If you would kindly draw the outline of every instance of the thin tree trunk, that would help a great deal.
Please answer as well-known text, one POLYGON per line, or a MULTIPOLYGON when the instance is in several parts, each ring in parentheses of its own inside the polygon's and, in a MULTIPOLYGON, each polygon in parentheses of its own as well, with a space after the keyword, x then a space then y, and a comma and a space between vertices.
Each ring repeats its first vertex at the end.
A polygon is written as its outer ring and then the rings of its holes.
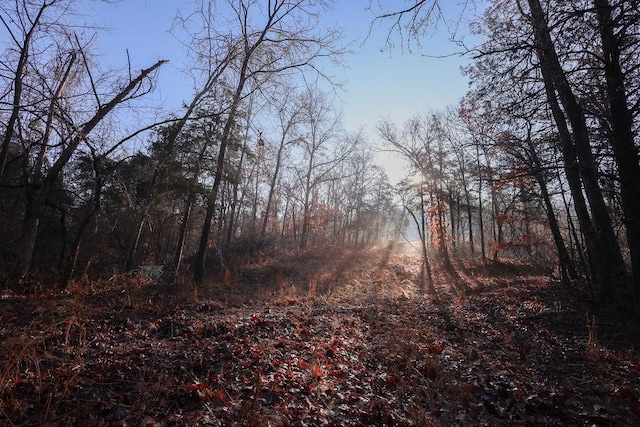
POLYGON ((482 192, 482 174, 480 161, 479 148, 476 144, 476 159, 478 171, 478 193, 479 201, 478 205, 479 215, 479 227, 480 235, 481 255, 482 263, 486 264, 485 236, 484 233, 484 220, 482 192))
POLYGON ((196 201, 196 187, 201 167, 206 151, 203 147, 199 154, 195 169, 189 183, 188 193, 180 226, 177 240, 172 262, 171 270, 169 274, 169 279, 173 281, 178 274, 181 267, 189 221, 190 221, 192 209, 196 201))
POLYGON ((260 241, 261 243, 265 240, 266 230, 274 196, 281 163, 282 154, 284 146, 284 137, 281 143, 276 156, 276 164, 271 179, 270 183, 270 187, 266 205, 262 224, 260 234, 260 241))
POLYGON ((171 278, 175 278, 178 274, 181 266, 188 227, 188 223, 190 219, 192 208, 195 202, 196 194, 194 189, 190 187, 182 217, 178 234, 178 238, 175 249, 174 255, 172 261, 172 271, 170 272, 171 278))
POLYGON ((571 258, 564 242, 551 200, 546 181, 542 175, 542 163, 529 136, 526 141, 528 145, 528 150, 533 166, 533 176, 540 188, 543 202, 554 241, 558 253, 559 265, 561 270, 562 280, 562 284, 568 284, 568 278, 573 280, 577 280, 577 274, 575 266, 571 258))
POLYGON ((496 262, 498 261, 498 254, 502 247, 503 239, 503 221, 499 213, 499 207, 497 201, 497 196, 495 188, 495 183, 492 176, 492 180, 490 184, 491 192, 491 207, 492 231, 494 240, 493 251, 493 261, 496 262))
POLYGON ((289 208, 290 201, 290 197, 287 197, 285 204, 285 206, 283 211, 282 228, 281 226, 280 240, 283 241, 285 233, 287 221, 287 215, 289 208))
POLYGON ((448 189, 449 197, 448 196, 449 201, 450 217, 451 224, 450 224, 452 248, 454 252, 454 257, 456 253, 456 227, 457 223, 456 219, 456 210, 459 216, 459 204, 458 204, 455 212, 454 209, 454 199, 452 191, 448 189))
POLYGON ((444 208, 443 193, 440 188, 436 188, 435 202, 435 206, 437 210, 437 224, 438 238, 440 242, 440 246, 439 251, 441 255, 443 263, 445 267, 448 271, 453 271, 453 267, 451 263, 448 248, 446 230, 444 224, 445 221, 444 216, 444 208))
POLYGON ((300 242, 300 249, 305 250, 308 245, 308 236, 309 230, 311 194, 311 175, 313 168, 313 154, 311 154, 307 171, 305 179, 305 190, 303 211, 302 226, 300 242))
POLYGON ((471 204, 470 191, 465 187, 465 199, 466 203, 467 219, 469 231, 469 244, 471 252, 471 255, 475 257, 474 233, 473 232, 472 208, 471 204))
POLYGON ((577 273, 568 251, 561 233, 545 180, 538 171, 533 175, 539 185, 548 221, 552 234, 558 255, 559 265, 561 272, 562 284, 568 284, 568 279, 577 280, 577 273))
POLYGON ((42 16, 51 3, 44 2, 31 22, 31 26, 25 35, 22 46, 20 46, 20 54, 13 79, 13 96, 11 113, 7 122, 1 147, 0 148, 0 183, 3 179, 8 158, 9 147, 15 133, 15 126, 19 116, 22 105, 23 80, 31 46, 33 34, 40 24, 42 16))
POLYGON ((21 237, 16 259, 9 274, 9 285, 15 285, 20 284, 24 276, 28 271, 30 267, 32 256, 35 246, 36 238, 41 215, 44 204, 44 200, 30 200, 27 205, 21 229, 21 237))
POLYGON ((69 256, 64 267, 63 277, 60 285, 63 289, 67 287, 69 283, 73 278, 76 269, 82 240, 88 227, 98 211, 100 206, 100 200, 102 192, 103 183, 101 179, 98 179, 95 186, 93 197, 85 215, 80 223, 73 242, 69 252, 69 256))
POLYGON ((135 258, 140 239, 145 222, 146 222, 147 212, 145 211, 141 216, 141 218, 138 224, 137 230, 131 240, 127 254, 123 267, 123 271, 130 271, 134 269, 135 265, 135 258))
POLYGON ((220 140, 220 147, 216 164, 216 171, 211 191, 209 195, 205 217, 193 268, 194 272, 194 280, 196 284, 201 284, 204 278, 205 262, 212 222, 219 191, 223 176, 226 153, 227 146, 231 136, 232 130, 240 104, 242 92, 246 83, 246 75, 249 57, 245 57, 240 74, 239 80, 223 131, 220 140))
MULTIPOLYGON (((256 240, 257 234, 258 208, 259 194, 260 172, 260 166, 262 158, 262 154, 258 153, 256 165, 255 170, 256 172, 255 177, 255 181, 252 210, 251 221, 251 238, 256 240)), ((259 245, 261 240, 258 240, 259 245)))
MULTIPOLYGON (((569 237, 573 239, 574 243, 572 247, 572 252, 577 253, 577 259, 580 261, 580 265, 589 285, 593 288, 594 282, 593 276, 595 269, 593 262, 589 256, 588 249, 582 249, 586 246, 583 243, 582 239, 579 235, 572 217, 571 211, 571 207, 565 195, 564 191, 561 187, 561 195, 565 209, 565 212, 567 216, 567 222, 569 237)), ((576 261, 576 256, 572 257, 574 266, 577 266, 576 261)))
POLYGON ((296 202, 292 203, 292 225, 293 241, 295 245, 297 242, 297 231, 296 220, 295 207, 295 203, 296 202))
MULTIPOLYGON (((427 222, 425 209, 424 194, 423 190, 421 185, 420 193, 421 201, 421 228, 421 241, 422 247, 423 269, 420 269, 426 271, 427 286, 428 286, 431 296, 435 299, 437 299, 437 295, 433 281, 431 266, 428 254, 427 245, 427 222)), ((423 288, 424 288, 424 283, 422 284, 423 288)))

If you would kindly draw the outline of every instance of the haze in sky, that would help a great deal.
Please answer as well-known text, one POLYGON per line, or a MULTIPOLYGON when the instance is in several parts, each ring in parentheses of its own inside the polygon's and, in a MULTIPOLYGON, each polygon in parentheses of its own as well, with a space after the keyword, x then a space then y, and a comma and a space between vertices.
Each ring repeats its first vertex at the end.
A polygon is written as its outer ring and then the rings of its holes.
MULTIPOLYGON (((410 52, 399 47, 400 41, 398 34, 392 34, 396 47, 390 50, 383 50, 388 33, 388 21, 372 24, 373 14, 368 10, 369 0, 336 1, 335 9, 324 17, 325 22, 344 28, 346 40, 353 40, 352 53, 345 58, 348 68, 332 71, 338 80, 347 82, 341 95, 345 127, 353 132, 363 127, 370 141, 377 141, 376 125, 385 116, 400 125, 417 113, 440 109, 457 103, 468 89, 467 79, 461 75, 460 68, 468 59, 453 54, 458 48, 448 40, 446 29, 425 39, 420 52, 410 52)), ((176 13, 177 2, 161 0, 127 0, 115 3, 90 2, 83 11, 95 24, 110 30, 99 34, 95 49, 102 55, 99 59, 114 67, 126 65, 127 51, 134 70, 146 68, 161 58, 170 62, 161 68, 158 86, 153 96, 169 110, 178 111, 183 103, 191 101, 194 91, 191 83, 180 70, 188 67, 182 46, 169 31, 176 13)), ((403 177, 406 166, 388 153, 379 153, 378 158, 394 183, 403 177)))

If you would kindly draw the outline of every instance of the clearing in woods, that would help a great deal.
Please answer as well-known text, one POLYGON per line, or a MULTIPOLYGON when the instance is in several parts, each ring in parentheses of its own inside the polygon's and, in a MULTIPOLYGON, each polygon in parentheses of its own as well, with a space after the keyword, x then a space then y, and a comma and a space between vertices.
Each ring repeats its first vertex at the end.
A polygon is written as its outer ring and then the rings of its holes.
POLYGON ((100 425, 105 426, 236 425, 277 426, 300 425, 631 425, 640 423, 640 360, 638 356, 637 319, 621 321, 591 305, 587 290, 576 284, 564 289, 546 272, 513 263, 493 263, 487 266, 454 264, 455 272, 436 267, 434 277, 438 298, 420 293, 419 259, 412 247, 407 244, 367 250, 318 250, 277 257, 257 256, 225 272, 195 294, 183 285, 175 287, 153 283, 144 277, 115 276, 106 281, 86 284, 66 294, 36 293, 21 295, 5 292, 0 300, 0 425, 100 425))

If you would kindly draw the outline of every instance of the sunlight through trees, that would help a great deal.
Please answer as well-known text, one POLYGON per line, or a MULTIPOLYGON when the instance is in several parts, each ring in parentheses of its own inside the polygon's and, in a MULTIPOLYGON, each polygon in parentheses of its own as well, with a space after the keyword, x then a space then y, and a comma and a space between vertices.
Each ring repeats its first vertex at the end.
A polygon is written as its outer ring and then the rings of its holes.
POLYGON ((0 149, 0 196, 2 200, 2 268, 5 285, 18 287, 53 269, 62 288, 82 273, 98 277, 114 270, 131 271, 142 265, 165 265, 165 281, 188 277, 201 284, 208 275, 228 268, 227 258, 237 251, 260 251, 275 245, 303 250, 321 245, 365 246, 418 233, 426 262, 428 253, 450 270, 454 259, 478 257, 483 264, 514 257, 532 263, 555 264, 565 285, 585 277, 603 302, 635 307, 640 289, 639 163, 637 146, 638 12, 633 2, 599 0, 591 2, 520 1, 464 2, 456 8, 434 0, 407 2, 404 8, 369 2, 374 22, 387 26, 387 49, 399 41, 411 51, 427 47, 429 31, 448 30, 470 62, 464 71, 472 82, 467 96, 441 111, 420 110, 403 124, 382 119, 373 133, 345 128, 339 108, 340 80, 324 68, 328 63, 342 65, 348 49, 341 28, 318 26, 332 2, 256 1, 195 2, 187 9, 177 10, 171 31, 190 54, 191 65, 183 71, 193 84, 184 106, 152 122, 118 121, 144 103, 164 60, 141 71, 127 69, 111 72, 99 66, 99 52, 92 52, 91 42, 103 29, 71 24, 77 12, 67 0, 43 2, 14 0, 1 7, 6 58, 2 63, 2 145, 0 149), (394 189, 384 171, 373 162, 373 150, 392 150, 408 160, 407 179, 394 189), (455 30, 468 21, 477 44, 469 45, 455 30))

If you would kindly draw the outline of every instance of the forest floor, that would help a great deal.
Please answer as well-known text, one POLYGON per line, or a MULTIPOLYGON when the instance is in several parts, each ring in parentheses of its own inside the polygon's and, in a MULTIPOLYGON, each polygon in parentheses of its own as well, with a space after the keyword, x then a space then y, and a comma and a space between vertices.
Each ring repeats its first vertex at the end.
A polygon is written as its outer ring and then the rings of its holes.
POLYGON ((423 295, 418 287, 419 260, 409 245, 374 249, 342 252, 332 249, 277 258, 256 257, 201 288, 197 295, 186 286, 157 285, 143 277, 118 276, 63 293, 34 293, 22 296, 5 290, 0 299, 0 425, 97 426, 245 425, 250 426, 331 425, 493 426, 498 425, 640 425, 640 339, 637 319, 620 322, 610 312, 594 309, 581 286, 562 288, 549 274, 524 265, 502 262, 484 266, 456 264, 455 274, 436 267, 434 280, 438 298, 423 295))

